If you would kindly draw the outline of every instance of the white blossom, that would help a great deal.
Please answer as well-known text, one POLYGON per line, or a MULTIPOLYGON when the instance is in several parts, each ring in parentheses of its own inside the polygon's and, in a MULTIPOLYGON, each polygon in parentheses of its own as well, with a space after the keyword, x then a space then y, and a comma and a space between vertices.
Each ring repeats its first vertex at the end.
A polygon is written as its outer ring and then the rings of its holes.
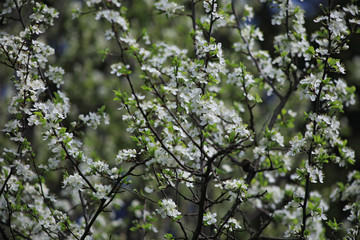
POLYGON ((157 9, 163 11, 164 11, 167 16, 171 16, 178 12, 180 12, 184 11, 184 6, 181 6, 174 2, 166 0, 161 0, 159 1, 158 1, 154 4, 157 9))
POLYGON ((137 153, 135 149, 122 149, 124 150, 119 150, 119 151, 115 159, 118 164, 120 164, 124 161, 128 161, 132 158, 135 158, 137 153))
POLYGON ((98 20, 101 18, 104 18, 111 23, 115 23, 119 25, 124 31, 128 30, 128 23, 124 17, 122 17, 118 11, 110 10, 106 9, 108 10, 102 10, 97 13, 95 19, 98 20))
POLYGON ((177 207, 175 203, 172 199, 164 199, 159 202, 160 209, 157 209, 157 212, 162 216, 160 217, 164 218, 167 216, 171 217, 173 219, 179 219, 177 218, 181 217, 181 213, 176 209, 177 207))
POLYGON ((93 196, 98 199, 108 199, 108 195, 110 192, 111 188, 112 187, 108 185, 96 184, 95 183, 94 187, 96 190, 97 191, 93 193, 93 196))
POLYGON ((229 191, 230 195, 234 196, 232 197, 237 197, 241 199, 245 198, 246 194, 247 186, 244 181, 245 180, 239 179, 231 179, 215 184, 215 187, 220 187, 218 188, 223 189, 229 191))
POLYGON ((229 218, 226 224, 224 224, 224 228, 229 229, 230 232, 234 232, 233 231, 241 229, 241 226, 237 220, 233 218, 229 218))
POLYGON ((204 214, 203 218, 203 222, 207 225, 211 225, 216 223, 217 222, 216 215, 217 217, 217 213, 206 212, 208 213, 204 214))
POLYGON ((80 173, 74 173, 73 175, 69 175, 68 177, 63 180, 63 186, 64 188, 69 187, 74 190, 79 191, 81 191, 85 190, 82 188, 85 186, 85 182, 83 178, 78 174, 80 173))

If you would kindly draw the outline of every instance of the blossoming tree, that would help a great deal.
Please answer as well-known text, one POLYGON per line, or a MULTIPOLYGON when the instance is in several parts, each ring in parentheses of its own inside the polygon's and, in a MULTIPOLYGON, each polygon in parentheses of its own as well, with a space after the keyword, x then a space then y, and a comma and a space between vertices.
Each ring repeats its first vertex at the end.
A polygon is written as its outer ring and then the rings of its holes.
POLYGON ((69 77, 64 81, 65 70, 54 61, 55 51, 46 40, 49 32, 56 26, 59 13, 49 1, 27 0, 7 0, 0 4, 0 21, 3 27, 0 35, 0 63, 12 73, 11 82, 14 90, 7 107, 7 121, 2 128, 0 167, 0 235, 2 239, 255 239, 324 239, 331 238, 358 239, 360 235, 360 172, 353 169, 355 154, 342 137, 340 118, 344 108, 355 104, 355 88, 347 85, 341 54, 347 50, 351 36, 359 32, 360 14, 356 0, 352 0, 342 7, 329 0, 319 7, 322 14, 314 19, 317 28, 313 33, 307 30, 302 5, 290 0, 231 1, 227 0, 137 1, 105 0, 70 1, 73 5, 73 21, 84 18, 89 19, 81 24, 98 27, 104 34, 95 36, 107 48, 98 49, 102 54, 109 81, 121 82, 117 89, 105 88, 106 95, 113 95, 119 113, 111 109, 112 103, 107 102, 95 112, 79 115, 70 105, 71 99, 66 92, 77 79, 69 77), (115 156, 103 158, 88 149, 92 147, 84 136, 102 124, 109 124, 109 128, 122 123, 114 116, 120 113, 128 128, 112 134, 118 138, 131 136, 133 147, 118 146, 115 156), (273 40, 272 49, 262 49, 261 44, 267 37, 257 25, 253 9, 265 4, 274 9, 270 23, 280 29, 273 40), (148 28, 141 29, 137 20, 143 12, 130 12, 136 3, 152 8, 148 28), (342 182, 328 185, 327 165, 344 171, 348 177, 342 182), (162 27, 161 32, 170 33, 176 24, 182 25, 182 30, 171 37, 159 37, 151 27, 162 27), (338 203, 344 204, 343 217, 337 220, 334 212, 338 203))

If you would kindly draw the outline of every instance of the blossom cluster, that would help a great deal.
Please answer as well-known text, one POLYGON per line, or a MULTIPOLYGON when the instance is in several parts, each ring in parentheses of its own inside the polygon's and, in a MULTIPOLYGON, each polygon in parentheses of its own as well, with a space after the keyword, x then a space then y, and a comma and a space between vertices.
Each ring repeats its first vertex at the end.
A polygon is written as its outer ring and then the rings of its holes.
MULTIPOLYGON (((39 239, 131 239, 137 237, 161 238, 160 233, 167 239, 282 239, 324 239, 329 235, 347 239, 357 239, 360 234, 360 172, 352 169, 355 162, 355 154, 342 133, 342 113, 356 103, 355 88, 349 85, 342 53, 349 48, 350 37, 358 33, 360 12, 355 0, 342 5, 322 7, 321 15, 313 19, 315 31, 310 33, 308 18, 301 4, 291 0, 261 0, 259 4, 268 4, 273 9, 269 23, 277 30, 275 36, 266 36, 257 22, 257 3, 223 0, 185 1, 164 0, 150 1, 88 0, 84 2, 66 0, 78 8, 68 25, 85 36, 91 36, 91 49, 95 47, 102 55, 94 75, 108 94, 114 93, 114 102, 103 103, 96 98, 97 112, 83 109, 74 99, 84 97, 80 94, 71 96, 72 82, 85 81, 90 75, 85 70, 80 78, 75 74, 77 67, 97 61, 95 57, 68 64, 67 55, 61 56, 61 48, 50 41, 51 31, 56 29, 57 19, 67 12, 59 12, 52 5, 33 0, 7 0, 1 5, 0 22, 6 27, 0 34, 0 63, 13 72, 10 81, 13 91, 8 101, 6 121, 2 127, 0 166, 0 234, 6 238, 39 239), (329 167, 348 174, 347 179, 334 184, 330 180, 329 167), (342 216, 333 216, 334 204, 344 204, 342 216), (136 14, 135 8, 153 13, 145 17, 136 14), (52 65, 59 58, 66 62, 63 67, 52 65), (331 194, 319 187, 328 183, 331 194), (272 48, 268 48, 269 39, 273 40, 272 48), (108 89, 113 83, 118 89, 108 89), (161 29, 152 29, 160 23, 161 29)), ((71 40, 65 48, 71 53, 71 40)))
POLYGON ((175 208, 177 207, 175 203, 172 199, 164 199, 160 202, 159 203, 160 209, 157 209, 157 212, 162 216, 160 217, 164 218, 167 216, 168 216, 174 219, 177 219, 181 217, 181 213, 175 208))

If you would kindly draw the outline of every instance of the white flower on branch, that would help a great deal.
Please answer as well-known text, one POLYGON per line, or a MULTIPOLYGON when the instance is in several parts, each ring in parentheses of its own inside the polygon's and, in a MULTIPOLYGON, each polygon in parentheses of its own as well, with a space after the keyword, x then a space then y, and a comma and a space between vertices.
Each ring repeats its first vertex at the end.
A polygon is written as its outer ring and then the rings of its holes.
POLYGON ((175 220, 181 218, 181 214, 177 209, 177 207, 175 203, 172 199, 163 199, 158 203, 160 207, 160 209, 155 210, 160 214, 162 218, 165 218, 167 216, 175 220))
POLYGON ((96 190, 97 191, 92 193, 94 194, 92 194, 95 198, 100 199, 108 199, 108 194, 111 190, 111 186, 110 185, 96 184, 95 183, 94 187, 96 190))
POLYGON ((129 161, 133 158, 135 158, 137 153, 135 149, 122 149, 124 150, 119 150, 119 151, 115 159, 115 161, 119 164, 120 164, 124 161, 129 161))
POLYGON ((161 0, 157 2, 153 5, 159 10, 165 12, 166 15, 168 16, 172 16, 176 13, 180 13, 184 11, 184 6, 180 5, 177 4, 177 3, 166 0, 161 0))
POLYGON ((224 228, 227 229, 229 229, 230 232, 234 232, 233 231, 241 229, 241 226, 238 221, 234 218, 229 218, 226 224, 224 224, 224 228))
POLYGON ((242 179, 231 179, 215 184, 215 187, 219 187, 220 189, 227 190, 231 196, 236 197, 237 197, 241 200, 246 197, 246 195, 247 185, 246 185, 244 180, 242 179))
POLYGON ((78 174, 80 173, 75 173, 72 175, 70 175, 63 180, 63 186, 64 188, 68 187, 73 190, 78 191, 82 191, 84 190, 85 182, 83 178, 78 174))
POLYGON ((123 17, 122 17, 118 11, 110 10, 106 9, 108 10, 102 10, 97 13, 95 19, 98 20, 101 18, 103 18, 107 20, 108 22, 117 24, 125 31, 129 30, 128 29, 128 24, 127 20, 123 17))
POLYGON ((216 223, 217 222, 216 215, 217 217, 217 213, 206 212, 208 213, 204 214, 203 219, 204 224, 207 225, 211 225, 216 223))

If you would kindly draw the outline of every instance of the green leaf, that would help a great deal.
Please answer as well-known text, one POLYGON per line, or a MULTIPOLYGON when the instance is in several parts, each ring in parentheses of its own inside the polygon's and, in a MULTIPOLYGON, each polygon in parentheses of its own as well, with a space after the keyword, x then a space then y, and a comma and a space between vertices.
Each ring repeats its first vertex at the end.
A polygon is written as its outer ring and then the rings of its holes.
POLYGON ((311 210, 315 209, 314 208, 314 206, 312 202, 310 201, 308 201, 308 208, 311 210))
POLYGON ((315 53, 314 47, 312 46, 310 46, 306 51, 307 54, 314 55, 315 53))
POLYGON ((229 142, 232 143, 235 141, 236 134, 233 130, 230 134, 229 138, 229 142))
POLYGON ((169 240, 173 240, 174 238, 172 234, 170 233, 166 233, 165 235, 164 233, 164 238, 169 240))
POLYGON ((61 135, 66 133, 66 128, 64 127, 62 127, 59 132, 61 135))

